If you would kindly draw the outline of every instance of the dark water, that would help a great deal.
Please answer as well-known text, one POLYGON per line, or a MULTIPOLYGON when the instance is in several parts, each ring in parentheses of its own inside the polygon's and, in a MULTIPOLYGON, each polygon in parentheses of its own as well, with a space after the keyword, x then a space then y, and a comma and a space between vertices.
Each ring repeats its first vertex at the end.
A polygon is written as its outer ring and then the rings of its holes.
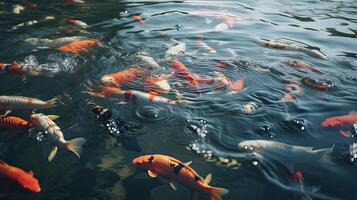
MULTIPOLYGON (((34 97, 46 100, 60 95, 64 102, 61 106, 43 111, 43 113, 61 115, 56 123, 62 128, 66 138, 84 137, 88 140, 80 159, 63 149, 50 164, 47 160, 49 146, 23 135, 2 132, 0 136, 0 159, 24 169, 33 170, 41 185, 42 193, 31 196, 12 196, 4 199, 124 199, 128 200, 161 199, 190 199, 190 192, 182 186, 176 191, 171 190, 166 179, 150 179, 145 173, 135 170, 131 163, 132 159, 143 154, 159 153, 173 156, 185 162, 192 160, 192 167, 202 175, 213 173, 212 185, 228 188, 231 192, 223 199, 305 199, 288 166, 293 165, 304 174, 304 189, 314 199, 357 199, 357 176, 356 167, 348 161, 347 149, 354 139, 341 136, 336 130, 323 129, 319 126, 323 120, 331 116, 344 115, 357 108, 357 41, 357 1, 306 0, 302 1, 237 1, 195 1, 95 1, 89 0, 84 4, 67 4, 59 1, 32 1, 38 5, 35 9, 29 6, 19 15, 11 14, 12 6, 17 3, 24 5, 22 1, 0 1, 0 61, 4 63, 25 62, 52 63, 52 69, 60 70, 52 76, 23 77, 3 75, 0 79, 0 91, 2 95, 17 95, 34 97), (134 58, 137 52, 144 51, 157 60, 162 59, 167 49, 171 46, 170 37, 187 44, 187 53, 179 59, 195 73, 202 75, 213 75, 215 71, 221 71, 233 80, 243 79, 245 90, 233 95, 227 95, 227 90, 213 90, 204 85, 200 96, 186 88, 178 88, 192 104, 184 106, 126 104, 91 97, 83 93, 89 82, 98 82, 103 75, 125 69, 136 62, 134 58), (325 148, 335 145, 330 164, 317 160, 298 160, 287 153, 261 158, 237 151, 237 143, 248 139, 261 139, 278 141, 289 144, 325 148), (142 152, 128 151, 113 138, 105 135, 106 130, 100 127, 86 102, 88 98, 111 109, 123 119, 140 127, 133 133, 141 148, 142 152), (88 53, 77 55, 68 54, 52 49, 37 49, 23 41, 27 38, 56 38, 75 35, 96 38, 102 42, 102 46, 94 48, 88 53), (332 90, 318 91, 300 84, 304 91, 294 100, 286 102, 281 100, 286 92, 286 86, 281 80, 298 81, 305 76, 315 79, 327 80, 337 84, 332 90), (311 57, 303 52, 265 48, 255 42, 259 39, 282 39, 295 41, 306 44, 328 55, 326 60, 311 57), (194 16, 190 12, 202 10, 236 15, 240 18, 227 31, 215 31, 215 26, 223 21, 219 18, 194 16), (290 59, 296 59, 314 66, 325 73, 319 74, 294 68, 281 63, 290 59), (54 16, 54 20, 20 28, 9 32, 17 24, 31 20, 44 18, 49 15, 54 16), (65 22, 71 18, 79 19, 93 26, 85 30, 74 29, 65 22), (206 43, 217 50, 217 54, 210 54, 196 43, 198 36, 203 36, 206 43), (242 112, 241 107, 248 102, 255 102, 258 106, 257 111, 249 114, 242 112), (129 17, 134 14, 140 14, 146 21, 143 25, 129 17), (217 59, 229 63, 228 68, 215 67, 217 59), (311 192, 316 185, 322 187, 318 192, 311 192)), ((172 72, 167 61, 162 61, 157 74, 172 72)), ((29 119, 30 112, 16 112, 12 114, 29 119)), ((199 199, 209 199, 202 195, 199 199)), ((175 78, 174 82, 183 82, 175 78)))

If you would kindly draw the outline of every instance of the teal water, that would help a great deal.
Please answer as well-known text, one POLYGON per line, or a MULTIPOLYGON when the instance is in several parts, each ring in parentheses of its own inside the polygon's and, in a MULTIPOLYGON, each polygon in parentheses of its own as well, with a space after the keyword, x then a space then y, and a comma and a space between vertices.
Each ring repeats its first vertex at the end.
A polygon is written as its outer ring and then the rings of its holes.
MULTIPOLYGON (((348 161, 348 146, 356 139, 343 137, 335 130, 320 128, 321 121, 329 117, 346 114, 357 109, 357 77, 357 1, 308 0, 298 1, 277 0, 271 1, 226 0, 192 1, 136 1, 132 0, 112 1, 87 1, 83 4, 73 4, 62 1, 38 1, 35 9, 28 4, 19 16, 12 13, 12 6, 16 4, 26 5, 21 1, 0 1, 0 63, 26 62, 32 64, 48 64, 47 75, 30 77, 0 75, 0 94, 27 96, 47 100, 59 95, 64 102, 56 108, 41 110, 44 114, 53 114, 61 116, 56 122, 62 129, 67 139, 82 137, 88 139, 80 160, 68 151, 61 150, 52 162, 48 162, 49 145, 29 137, 27 132, 14 134, 4 131, 0 132, 0 159, 27 170, 32 170, 40 182, 42 192, 35 195, 21 195, 2 197, 6 199, 97 199, 110 200, 114 199, 137 200, 190 199, 190 191, 181 186, 174 192, 164 178, 151 179, 146 173, 136 170, 131 162, 137 156, 157 153, 170 155, 184 162, 193 161, 192 166, 200 175, 213 174, 212 185, 228 188, 231 192, 223 199, 306 199, 299 185, 292 177, 291 166, 303 172, 305 192, 313 199, 356 199, 357 179, 356 166, 348 161), (200 94, 184 85, 182 80, 173 77, 170 84, 193 103, 186 106, 153 104, 136 104, 96 98, 83 93, 89 85, 98 83, 103 75, 125 69, 137 62, 134 55, 144 51, 160 63, 161 68, 155 71, 156 75, 171 73, 170 62, 163 60, 166 51, 172 44, 172 38, 187 45, 186 54, 179 58, 194 73, 204 76, 216 76, 216 71, 220 71, 233 80, 243 79, 245 89, 234 95, 227 95, 228 89, 214 90, 208 85, 200 87, 200 94), (291 156, 288 151, 259 158, 237 150, 238 143, 247 140, 260 139, 277 141, 289 144, 320 148, 335 147, 328 163, 317 160, 306 160, 291 156), (129 151, 117 139, 106 134, 107 130, 101 126, 88 105, 88 99, 109 108, 120 118, 138 127, 129 134, 135 138, 142 151, 129 151), (25 42, 26 38, 59 38, 68 36, 84 36, 98 39, 103 44, 79 55, 64 53, 52 48, 38 48, 25 42), (256 43, 258 39, 283 40, 308 45, 307 49, 315 49, 326 55, 328 59, 318 59, 300 51, 282 50, 263 47, 256 43), (237 16, 235 23, 225 31, 215 31, 216 25, 224 21, 218 17, 193 15, 197 10, 237 16), (308 87, 301 83, 301 77, 333 82, 335 87, 326 91, 319 91, 308 87), (296 99, 287 102, 281 100, 287 91, 285 81, 297 81, 304 92, 298 93, 296 99), (299 60, 321 70, 325 74, 319 74, 291 67, 281 62, 292 59, 299 60), (91 26, 86 29, 75 29, 65 22, 72 18, 82 20, 91 26), (204 41, 216 50, 216 54, 211 54, 197 44, 197 37, 204 37, 204 41), (256 102, 258 109, 253 113, 243 113, 241 107, 249 102, 256 102), (20 27, 16 30, 11 30, 14 26, 30 20, 39 20, 37 25, 20 27), (146 23, 139 23, 130 17, 135 14, 144 18, 146 23), (228 63, 226 68, 215 67, 217 61, 228 63), (55 16, 53 21, 39 22, 47 16, 55 16), (319 191, 313 192, 315 186, 322 187, 319 191)), ((29 120, 30 111, 11 113, 29 120)), ((123 87, 142 90, 138 84, 123 87)), ((198 199, 209 199, 204 194, 198 199)))

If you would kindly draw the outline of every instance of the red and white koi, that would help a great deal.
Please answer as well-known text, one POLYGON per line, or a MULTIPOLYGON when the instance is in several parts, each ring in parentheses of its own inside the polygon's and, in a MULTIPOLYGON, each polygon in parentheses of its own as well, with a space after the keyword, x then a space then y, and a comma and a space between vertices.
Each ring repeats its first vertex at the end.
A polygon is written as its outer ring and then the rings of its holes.
POLYGON ((64 148, 72 152, 79 158, 82 151, 82 146, 86 143, 86 139, 82 138, 78 138, 68 141, 66 141, 61 130, 53 121, 59 117, 54 115, 49 115, 47 116, 41 113, 31 114, 32 124, 35 126, 31 129, 31 133, 33 131, 38 131, 45 132, 49 142, 51 143, 53 147, 48 157, 48 161, 51 162, 55 156, 57 152, 58 147, 64 148))
POLYGON ((212 174, 208 174, 204 180, 194 169, 189 166, 192 162, 184 163, 172 157, 165 155, 156 154, 154 155, 146 155, 137 157, 133 161, 133 165, 142 170, 147 172, 150 177, 156 177, 159 175, 169 180, 170 182, 170 186, 175 190, 177 190, 177 182, 183 185, 189 189, 205 194, 209 195, 211 200, 222 200, 221 196, 223 196, 230 192, 228 189, 215 187, 209 185, 212 178, 212 174))
POLYGON ((133 65, 128 69, 109 74, 104 75, 101 79, 102 83, 109 85, 114 85, 120 87, 125 83, 131 82, 143 77, 146 72, 144 70, 137 66, 133 65))
POLYGON ((293 67, 306 70, 319 74, 324 74, 323 72, 316 68, 312 66, 301 62, 296 60, 289 60, 287 61, 283 61, 283 63, 287 64, 293 67))
MULTIPOLYGON (((227 94, 234 94, 242 90, 243 90, 244 86, 244 80, 242 79, 240 79, 234 82, 234 83, 231 81, 232 80, 223 74, 225 73, 219 72, 215 72, 218 73, 219 77, 218 79, 215 79, 215 81, 221 83, 227 88, 231 90, 232 91, 227 94)), ((219 86, 218 89, 220 88, 219 86)))
POLYGON ((350 137, 352 136, 349 130, 354 124, 357 124, 357 113, 353 111, 349 113, 350 114, 340 116, 336 116, 328 118, 321 123, 321 127, 324 128, 333 127, 339 129, 341 134, 346 137, 350 137))
POLYGON ((76 27, 85 29, 89 27, 90 26, 86 23, 82 21, 74 19, 71 19, 67 20, 67 23, 76 27))

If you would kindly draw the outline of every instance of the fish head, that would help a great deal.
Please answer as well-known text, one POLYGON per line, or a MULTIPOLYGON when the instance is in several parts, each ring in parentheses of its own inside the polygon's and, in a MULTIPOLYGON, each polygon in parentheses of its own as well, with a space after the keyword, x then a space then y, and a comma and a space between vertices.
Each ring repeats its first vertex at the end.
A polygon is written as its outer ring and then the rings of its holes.
POLYGON ((134 166, 135 166, 140 169, 144 171, 152 170, 154 167, 154 156, 152 155, 142 155, 144 156, 140 156, 136 158, 132 161, 134 166))
POLYGON ((19 176, 19 181, 21 185, 24 189, 34 193, 37 193, 41 191, 41 188, 37 179, 33 177, 32 173, 26 173, 25 171, 25 173, 19 176))
POLYGON ((44 115, 41 113, 35 113, 31 115, 31 121, 33 125, 34 125, 38 124, 40 120, 44 115))
POLYGON ((260 146, 258 141, 248 140, 246 141, 240 142, 238 145, 238 150, 245 152, 255 152, 259 147, 260 146))
POLYGON ((321 127, 323 128, 332 127, 341 126, 342 124, 342 120, 341 122, 340 118, 336 117, 331 117, 333 118, 329 118, 325 120, 321 123, 321 127))

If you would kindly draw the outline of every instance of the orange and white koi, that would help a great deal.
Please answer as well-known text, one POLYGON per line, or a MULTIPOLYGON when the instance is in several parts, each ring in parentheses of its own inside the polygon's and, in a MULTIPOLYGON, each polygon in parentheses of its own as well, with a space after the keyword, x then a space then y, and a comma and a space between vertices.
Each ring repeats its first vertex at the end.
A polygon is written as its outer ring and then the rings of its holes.
POLYGON ((132 18, 140 23, 144 24, 145 22, 145 20, 139 15, 134 15, 130 17, 132 18))
POLYGON ((38 71, 34 69, 32 65, 30 65, 23 63, 14 63, 10 64, 0 63, 0 75, 11 74, 21 74, 33 76, 40 75, 41 72, 38 71))
POLYGON ((147 172, 150 177, 156 177, 159 175, 169 180, 170 182, 170 186, 175 190, 177 190, 177 183, 179 183, 191 190, 194 191, 209 195, 211 200, 221 200, 221 196, 226 195, 229 191, 228 189, 210 186, 209 184, 212 178, 212 174, 208 174, 204 180, 194 169, 189 166, 192 162, 184 163, 172 157, 166 155, 156 154, 154 155, 145 155, 137 157, 133 161, 133 165, 142 170, 147 172))
POLYGON ((266 47, 279 49, 283 49, 301 52, 316 58, 323 59, 327 59, 327 56, 321 52, 315 49, 312 49, 306 48, 306 45, 304 46, 299 45, 294 43, 288 42, 284 40, 274 40, 260 39, 256 42, 260 45, 266 47))
POLYGON ((296 68, 303 69, 319 74, 324 74, 323 72, 316 68, 312 66, 301 62, 296 60, 287 60, 289 61, 284 61, 282 62, 296 68))
POLYGON ((4 110, 8 111, 3 115, 5 115, 9 114, 12 110, 26 110, 43 109, 55 107, 59 101, 60 100, 56 97, 52 99, 47 101, 43 101, 35 98, 26 97, 18 96, 0 96, 0 110, 4 110))
POLYGON ((328 118, 321 123, 321 127, 324 128, 332 127, 340 129, 340 133, 344 136, 346 137, 350 137, 352 136, 350 132, 349 131, 350 127, 357 123, 357 113, 353 111, 349 113, 350 114, 340 116, 336 116, 328 118))
POLYGON ((13 116, 0 116, 0 129, 26 129, 30 127, 31 125, 31 123, 21 118, 13 116))
POLYGON ((74 26, 81 28, 84 28, 85 29, 89 27, 88 24, 82 21, 74 19, 70 19, 66 21, 68 22, 67 23, 74 26))
POLYGON ((179 78, 183 79, 190 83, 191 86, 196 87, 197 87, 198 84, 206 84, 213 83, 214 79, 212 78, 204 79, 194 74, 182 63, 178 60, 172 60, 170 64, 171 67, 174 71, 174 75, 179 78))
POLYGON ((125 83, 131 82, 136 80, 140 78, 146 73, 145 70, 144 70, 139 67, 135 65, 133 65, 128 69, 116 72, 117 73, 108 74, 104 75, 101 79, 102 83, 109 85, 121 86, 125 83))
MULTIPOLYGON (((229 78, 226 76, 221 72, 215 72, 218 73, 219 77, 220 78, 214 80, 224 85, 227 88, 231 90, 232 91, 227 94, 234 94, 240 91, 244 88, 244 80, 242 79, 240 79, 233 83, 230 78, 229 78)), ((222 88, 220 87, 216 88, 218 89, 222 88)))
POLYGON ((78 138, 68 141, 66 141, 61 130, 53 121, 54 120, 58 118, 58 116, 53 115, 49 115, 47 116, 41 113, 31 114, 31 119, 34 126, 31 130, 32 133, 32 131, 36 131, 45 132, 49 142, 53 145, 51 152, 48 157, 48 161, 52 161, 55 156, 57 152, 58 147, 61 147, 66 149, 72 152, 79 158, 82 151, 82 146, 86 143, 86 139, 82 138, 78 138))
POLYGON ((198 37, 197 41, 196 39, 197 44, 203 48, 208 51, 208 53, 214 54, 218 52, 213 48, 208 45, 204 40, 202 36, 201 36, 199 37, 198 37))
POLYGON ((82 52, 88 52, 91 46, 96 46, 101 43, 98 40, 94 39, 83 39, 85 40, 75 41, 70 43, 63 46, 58 47, 57 50, 66 52, 74 54, 78 54, 82 52))
MULTIPOLYGON (((33 176, 33 172, 32 171, 26 172, 18 167, 12 166, 8 164, 1 160, 0 161, 0 186, 1 188, 5 188, 9 190, 14 190, 12 189, 18 190, 18 188, 22 189, 22 190, 34 193, 37 193, 41 191, 41 188, 37 179, 33 176)), ((11 192, 13 191, 8 191, 11 192)), ((19 191, 14 191, 17 192, 19 191)))
POLYGON ((78 41, 89 39, 88 37, 78 36, 74 36, 70 37, 64 37, 55 39, 39 38, 28 38, 24 41, 35 46, 38 48, 58 48, 65 45, 73 42, 78 41))

